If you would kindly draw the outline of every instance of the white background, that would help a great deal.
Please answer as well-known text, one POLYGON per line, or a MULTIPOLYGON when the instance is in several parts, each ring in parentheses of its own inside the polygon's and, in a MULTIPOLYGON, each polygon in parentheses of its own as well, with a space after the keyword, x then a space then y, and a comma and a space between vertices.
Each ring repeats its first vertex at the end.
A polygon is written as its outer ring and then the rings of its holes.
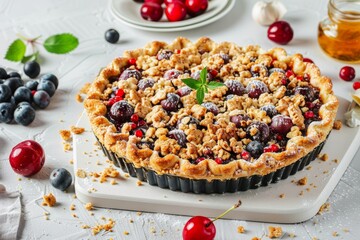
MULTIPOLYGON (((101 67, 105 66, 114 58, 121 55, 124 50, 138 48, 153 40, 171 41, 178 36, 187 37, 194 41, 200 37, 207 36, 217 41, 231 41, 241 45, 258 44, 266 49, 277 46, 266 38, 267 28, 257 25, 251 18, 251 9, 254 1, 249 0, 237 1, 235 7, 228 15, 216 22, 200 28, 181 32, 165 33, 147 32, 130 28, 112 17, 108 8, 109 1, 91 0, 80 0, 76 1, 54 0, 0 0, 0 65, 22 71, 22 65, 10 62, 3 59, 8 45, 20 34, 29 37, 43 36, 42 41, 49 35, 70 31, 80 39, 80 46, 69 55, 56 55, 47 53, 40 45, 42 73, 54 73, 60 78, 60 85, 47 110, 37 110, 35 121, 28 127, 12 124, 0 124, 0 181, 10 191, 20 190, 22 194, 23 216, 19 232, 19 239, 108 239, 112 237, 116 239, 181 239, 182 228, 188 217, 143 213, 140 217, 134 212, 116 210, 96 209, 93 217, 86 211, 78 200, 72 198, 74 190, 69 188, 69 193, 64 193, 52 188, 48 181, 48 177, 53 168, 62 167, 73 170, 68 160, 72 159, 72 152, 64 153, 58 131, 75 124, 82 110, 82 105, 75 101, 75 95, 84 83, 92 81, 101 67), (30 179, 21 178, 12 171, 8 162, 8 155, 14 145, 25 139, 34 139, 44 147, 46 154, 46 163, 41 172, 30 179), (93 225, 97 222, 102 223, 101 216, 111 217, 117 221, 113 233, 102 234, 92 237, 89 230, 80 229, 81 224, 93 225), (40 205, 42 196, 52 191, 60 204, 49 210, 50 214, 48 222, 43 218, 44 209, 40 205), (112 45, 104 41, 104 32, 110 28, 115 28, 121 33, 121 39, 118 44, 112 45), (72 203, 76 205, 75 212, 80 218, 73 218, 69 207, 72 203), (123 231, 128 231, 131 235, 125 236, 123 231), (157 233, 150 233, 153 227, 157 233), (134 223, 130 223, 130 219, 134 219, 134 223)), ((329 199, 331 204, 330 211, 301 224, 290 225, 278 224, 286 232, 281 239, 291 239, 287 234, 294 233, 297 239, 310 239, 314 237, 321 239, 359 239, 360 208, 357 203, 360 198, 360 152, 358 151, 346 173, 329 199), (331 236, 334 231, 340 234, 336 237, 331 236), (349 228, 350 232, 342 231, 349 228)), ((283 2, 289 10, 284 19, 290 22, 294 30, 294 40, 284 48, 290 53, 300 52, 314 60, 324 74, 332 78, 336 95, 349 99, 352 91, 352 83, 346 83, 338 78, 339 69, 345 64, 331 59, 323 54, 317 44, 317 24, 326 15, 327 1, 295 0, 288 0, 283 2)), ((272 224, 227 220, 216 221, 217 239, 250 239, 255 236, 261 237, 266 235, 267 226, 272 224), (238 234, 236 228, 241 224, 247 230, 246 234, 238 234)), ((358 73, 359 80, 360 69, 359 65, 353 65, 358 73)))

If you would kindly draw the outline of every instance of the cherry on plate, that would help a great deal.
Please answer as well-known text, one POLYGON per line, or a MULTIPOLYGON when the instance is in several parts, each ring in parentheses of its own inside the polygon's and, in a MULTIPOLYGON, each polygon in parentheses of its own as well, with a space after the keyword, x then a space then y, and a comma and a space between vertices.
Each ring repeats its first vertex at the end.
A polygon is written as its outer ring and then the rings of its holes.
POLYGON ((40 171, 44 164, 45 160, 45 154, 43 149, 40 144, 35 141, 31 140, 28 140, 21 142, 14 147, 11 152, 9 156, 9 160, 11 166, 15 172, 26 177, 33 175, 40 171))
POLYGON ((285 45, 291 41, 293 37, 293 30, 290 25, 290 24, 285 21, 277 21, 275 22, 269 26, 267 34, 269 39, 276 43, 280 44, 285 45))
POLYGON ((208 0, 186 0, 185 2, 187 13, 192 17, 194 17, 202 14, 207 10, 208 6, 208 0))
POLYGON ((353 89, 355 90, 360 89, 360 82, 354 82, 353 85, 353 89))
POLYGON ((164 0, 165 5, 172 4, 170 3, 179 2, 177 1, 184 3, 185 3, 185 0, 164 0))
POLYGON ((180 1, 174 1, 174 2, 167 5, 166 6, 165 13, 167 17, 167 18, 170 22, 181 21, 185 19, 186 15, 187 14, 185 5, 180 1))
POLYGON ((146 2, 141 6, 140 11, 141 15, 143 19, 151 21, 159 21, 162 17, 163 13, 163 9, 160 4, 159 4, 155 2, 146 2))
POLYGON ((344 80, 347 81, 352 81, 355 77, 356 73, 354 68, 350 66, 345 66, 341 68, 339 73, 339 77, 344 80))
POLYGON ((185 225, 183 231, 183 240, 210 240, 214 239, 216 233, 216 229, 214 224, 213 223, 209 218, 202 216, 195 216, 191 218, 190 218, 186 224, 185 225))

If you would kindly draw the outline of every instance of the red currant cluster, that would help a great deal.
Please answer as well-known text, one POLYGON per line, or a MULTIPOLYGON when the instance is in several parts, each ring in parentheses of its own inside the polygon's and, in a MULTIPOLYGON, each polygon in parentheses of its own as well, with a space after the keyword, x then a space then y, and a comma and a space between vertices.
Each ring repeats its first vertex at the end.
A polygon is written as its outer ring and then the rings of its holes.
MULTIPOLYGON (((144 0, 142 5, 140 9, 140 13, 143 19, 151 21, 159 21, 162 17, 164 12, 163 3, 165 6, 165 14, 167 18, 170 22, 181 21, 185 19, 188 14, 191 17, 195 17, 202 14, 207 10, 208 6, 208 0, 144 0)), ((138 0, 135 2, 139 2, 138 0)))

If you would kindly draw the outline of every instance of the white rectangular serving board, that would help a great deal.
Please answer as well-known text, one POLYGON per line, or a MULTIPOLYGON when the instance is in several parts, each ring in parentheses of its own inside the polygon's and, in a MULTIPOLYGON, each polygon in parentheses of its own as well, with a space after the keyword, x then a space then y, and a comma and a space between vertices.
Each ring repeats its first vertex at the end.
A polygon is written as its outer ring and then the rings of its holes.
MULTIPOLYGON (((77 196, 82 202, 91 202, 95 206, 100 207, 139 211, 154 212, 193 216, 202 215, 209 217, 215 217, 234 204, 240 199, 242 203, 241 207, 227 214, 225 218, 232 219, 282 223, 295 223, 305 221, 314 216, 326 201, 350 163, 360 144, 360 133, 359 128, 350 128, 343 124, 342 130, 333 130, 322 151, 328 154, 330 160, 324 161, 317 159, 310 163, 311 169, 306 168, 285 180, 282 180, 275 184, 244 192, 217 194, 212 195, 175 192, 145 183, 141 186, 137 186, 138 179, 130 177, 125 179, 123 172, 119 169, 122 176, 117 181, 117 185, 110 185, 110 177, 107 182, 102 183, 92 181, 92 177, 80 178, 75 176, 75 188, 77 196), (308 180, 306 186, 298 186, 296 181, 306 176, 308 180), (282 193, 284 198, 279 198, 282 193)), ((87 172, 100 172, 109 165, 103 153, 94 144, 96 140, 92 132, 87 116, 83 113, 77 125, 83 127, 87 130, 83 134, 74 136, 74 171, 81 169, 87 172)), ((340 105, 337 118, 342 120, 350 102, 339 97, 340 105)))

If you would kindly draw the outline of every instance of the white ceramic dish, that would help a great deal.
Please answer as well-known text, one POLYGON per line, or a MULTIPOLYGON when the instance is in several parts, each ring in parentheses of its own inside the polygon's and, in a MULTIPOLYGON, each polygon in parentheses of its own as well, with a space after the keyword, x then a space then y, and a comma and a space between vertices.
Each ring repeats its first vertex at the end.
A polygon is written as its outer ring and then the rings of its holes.
MULTIPOLYGON (((204 215, 210 217, 215 217, 241 199, 242 206, 229 213, 225 218, 268 222, 291 223, 301 222, 311 218, 317 213, 321 205, 326 201, 350 163, 360 144, 356 139, 360 139, 360 128, 351 128, 343 126, 341 130, 333 130, 322 151, 329 155, 329 160, 325 162, 317 159, 310 163, 311 169, 305 169, 286 179, 269 186, 243 192, 210 195, 175 192, 168 189, 162 189, 145 183, 141 186, 137 186, 137 178, 122 178, 117 179, 118 185, 111 185, 109 181, 104 183, 94 182, 90 177, 84 178, 75 177, 75 188, 77 197, 84 202, 91 202, 98 207, 114 208, 138 211, 156 212, 183 215, 204 215), (306 176, 309 182, 304 186, 299 186, 294 182, 306 176), (284 198, 278 197, 284 193, 284 198), (88 192, 92 188, 97 190, 88 192)), ((101 150, 93 151, 96 147, 92 144, 96 141, 89 124, 86 114, 82 114, 77 126, 85 127, 87 131, 83 134, 74 136, 74 170, 82 169, 88 172, 101 172, 107 164, 101 150), (96 164, 99 160, 101 165, 96 164)), ((338 119, 342 118, 350 102, 339 97, 340 103, 338 119)))
POLYGON ((233 8, 235 4, 235 0, 215 0, 210 2, 209 9, 207 12, 201 15, 194 18, 190 18, 183 21, 175 22, 167 22, 164 18, 159 22, 155 22, 147 21, 141 18, 139 11, 135 10, 141 6, 135 6, 134 5, 132 9, 130 3, 129 4, 127 13, 132 12, 131 18, 123 13, 125 10, 121 8, 122 2, 121 0, 112 0, 110 3, 110 10, 114 17, 119 20, 125 24, 135 28, 148 31, 163 32, 171 32, 187 30, 197 28, 211 23, 218 20, 224 16, 233 8))

